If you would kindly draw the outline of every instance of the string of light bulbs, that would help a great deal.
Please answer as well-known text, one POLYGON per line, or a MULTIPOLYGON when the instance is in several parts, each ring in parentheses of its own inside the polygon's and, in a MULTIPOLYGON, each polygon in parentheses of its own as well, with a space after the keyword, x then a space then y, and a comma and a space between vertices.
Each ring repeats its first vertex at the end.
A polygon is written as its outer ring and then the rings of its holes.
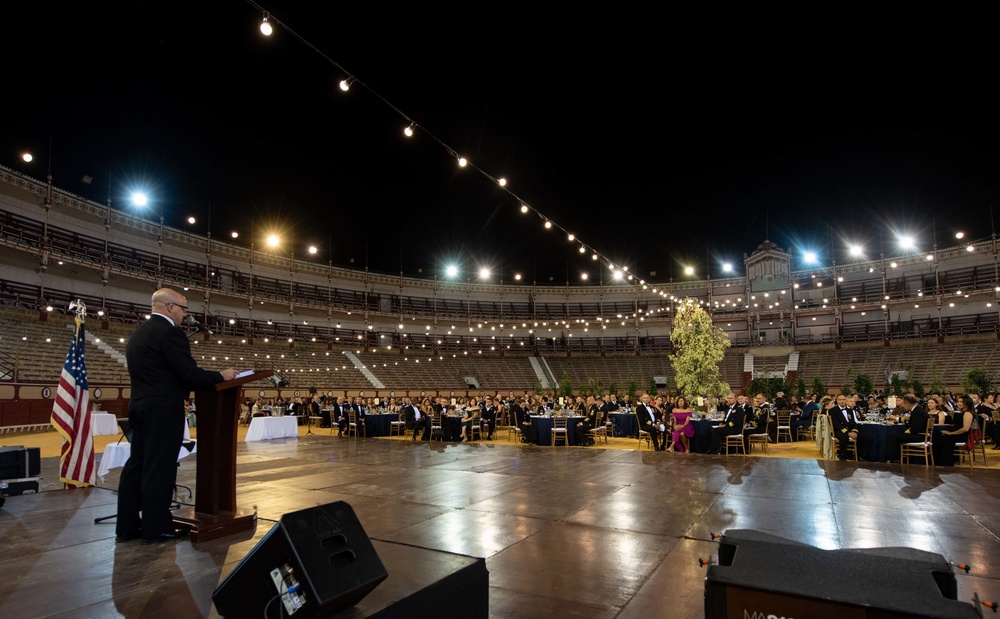
POLYGON ((362 81, 353 73, 338 63, 254 0, 246 1, 263 15, 259 28, 262 35, 268 37, 272 35, 277 25, 304 45, 315 52, 346 76, 339 83, 340 91, 349 92, 352 87, 360 87, 375 97, 404 120, 403 135, 411 139, 418 130, 442 147, 449 156, 455 159, 460 168, 467 168, 477 172, 510 196, 517 202, 520 213, 524 215, 535 215, 541 222, 545 230, 555 230, 565 235, 568 243, 572 244, 581 255, 590 254, 593 261, 609 268, 615 281, 631 284, 637 292, 648 291, 666 298, 668 293, 650 284, 629 272, 628 266, 618 264, 590 244, 584 242, 568 229, 546 215, 510 188, 506 177, 497 177, 477 166, 460 154, 426 127, 420 124, 379 93, 362 81))

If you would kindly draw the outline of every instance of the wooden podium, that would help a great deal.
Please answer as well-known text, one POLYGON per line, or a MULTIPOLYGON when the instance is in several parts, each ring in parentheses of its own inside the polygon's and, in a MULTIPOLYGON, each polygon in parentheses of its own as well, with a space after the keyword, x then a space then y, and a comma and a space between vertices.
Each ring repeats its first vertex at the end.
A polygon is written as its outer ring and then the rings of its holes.
POLYGON ((192 542, 205 541, 253 529, 256 524, 256 513, 238 508, 236 504, 236 465, 237 427, 239 415, 240 385, 270 377, 273 370, 262 370, 246 376, 214 385, 195 392, 198 412, 197 437, 198 443, 195 508, 185 507, 172 513, 177 526, 188 530, 192 542))

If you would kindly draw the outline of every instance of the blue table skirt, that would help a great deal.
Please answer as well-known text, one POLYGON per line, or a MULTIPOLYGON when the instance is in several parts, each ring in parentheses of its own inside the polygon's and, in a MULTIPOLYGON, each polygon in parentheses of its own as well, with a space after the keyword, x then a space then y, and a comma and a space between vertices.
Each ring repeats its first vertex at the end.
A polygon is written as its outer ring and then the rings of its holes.
POLYGON ((870 462, 887 462, 886 440, 889 435, 896 433, 902 434, 905 430, 905 426, 900 425, 866 424, 859 425, 857 447, 859 460, 870 462))
MULTIPOLYGON (((536 444, 547 446, 551 445, 551 433, 554 423, 551 417, 531 416, 532 424, 535 428, 536 434, 536 444)), ((575 432, 576 424, 584 419, 584 417, 567 417, 567 432, 569 445, 575 445, 575 432)))
POLYGON ((613 422, 620 433, 615 436, 638 438, 638 427, 635 413, 609 413, 609 417, 613 422))
POLYGON ((390 435, 391 422, 399 419, 398 415, 394 414, 375 414, 371 415, 367 415, 363 418, 367 437, 386 436, 390 435))

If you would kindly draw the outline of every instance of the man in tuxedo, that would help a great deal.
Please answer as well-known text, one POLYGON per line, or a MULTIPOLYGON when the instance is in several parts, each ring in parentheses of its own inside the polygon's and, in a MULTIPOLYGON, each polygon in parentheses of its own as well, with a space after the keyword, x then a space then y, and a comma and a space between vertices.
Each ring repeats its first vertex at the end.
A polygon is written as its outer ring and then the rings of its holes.
POLYGON ((649 432, 654 450, 665 450, 661 447, 660 434, 660 423, 656 416, 655 411, 650 404, 650 397, 648 393, 642 395, 639 402, 636 406, 637 419, 640 430, 649 432))
POLYGON ((583 420, 577 422, 574 429, 577 446, 587 446, 594 443, 588 436, 589 431, 596 427, 599 412, 599 408, 593 396, 588 396, 587 403, 587 408, 583 420))
POLYGON ((770 409, 765 397, 762 393, 757 393, 754 399, 754 404, 745 417, 743 434, 745 451, 748 455, 751 452, 749 438, 751 434, 757 434, 765 431, 770 417, 770 409))
POLYGON ((738 399, 733 391, 727 394, 725 402, 726 406, 725 415, 721 424, 713 428, 709 450, 709 453, 717 454, 721 453, 724 436, 742 434, 746 412, 743 401, 745 397, 741 395, 738 399))
POLYGON ((605 398, 605 404, 606 412, 610 413, 617 412, 620 407, 616 394, 611 394, 605 398))
POLYGON ((901 407, 910 414, 904 430, 891 432, 886 437, 885 443, 886 459, 890 462, 896 462, 900 461, 901 444, 923 442, 925 438, 929 416, 924 407, 920 405, 918 398, 912 394, 907 394, 902 397, 901 407))
POLYGON ((486 396, 483 405, 482 417, 485 421, 487 425, 487 440, 492 440, 494 431, 496 424, 497 414, 498 410, 494 398, 491 396, 486 396))
POLYGON ((834 431, 834 436, 838 443, 838 458, 841 460, 847 460, 847 448, 851 439, 856 441, 858 436, 858 425, 854 411, 847 406, 847 397, 843 394, 838 394, 836 398, 836 406, 829 411, 830 421, 834 431))
POLYGON ((329 416, 338 427, 339 431, 338 436, 345 436, 349 425, 349 419, 343 397, 337 397, 333 404, 331 405, 330 410, 325 416, 329 416))
POLYGON ((116 532, 118 540, 125 541, 141 537, 144 544, 171 541, 183 536, 184 532, 175 530, 170 510, 170 504, 176 482, 177 460, 184 434, 184 401, 191 391, 236 378, 237 370, 232 368, 217 372, 199 368, 191 355, 189 341, 180 326, 188 310, 186 297, 171 289, 163 288, 153 293, 150 317, 135 330, 125 347, 131 386, 129 413, 131 454, 122 471, 119 486, 116 532))

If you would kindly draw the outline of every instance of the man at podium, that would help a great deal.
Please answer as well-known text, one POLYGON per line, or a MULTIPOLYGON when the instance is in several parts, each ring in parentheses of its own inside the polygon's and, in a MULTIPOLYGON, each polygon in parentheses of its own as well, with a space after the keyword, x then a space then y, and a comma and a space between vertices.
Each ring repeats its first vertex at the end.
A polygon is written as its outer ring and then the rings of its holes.
POLYGON ((185 296, 171 289, 163 288, 153 293, 150 318, 137 328, 127 342, 126 353, 131 385, 129 420, 132 429, 131 454, 122 471, 119 487, 116 533, 119 542, 141 537, 145 544, 172 541, 184 535, 174 528, 169 506, 176 481, 177 457, 183 439, 184 423, 184 402, 191 391, 235 378, 238 370, 231 368, 219 372, 200 369, 191 355, 189 342, 180 325, 188 310, 185 296))

